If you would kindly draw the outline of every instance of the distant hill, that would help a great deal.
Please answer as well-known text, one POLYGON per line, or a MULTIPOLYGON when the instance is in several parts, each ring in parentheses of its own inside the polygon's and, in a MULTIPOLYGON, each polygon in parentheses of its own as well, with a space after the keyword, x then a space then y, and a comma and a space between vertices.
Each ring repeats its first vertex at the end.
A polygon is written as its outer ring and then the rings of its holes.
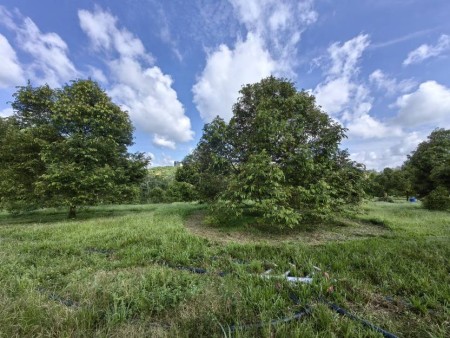
POLYGON ((149 175, 163 180, 169 182, 173 181, 175 179, 175 175, 177 167, 171 166, 165 166, 163 167, 156 167, 148 169, 149 175))

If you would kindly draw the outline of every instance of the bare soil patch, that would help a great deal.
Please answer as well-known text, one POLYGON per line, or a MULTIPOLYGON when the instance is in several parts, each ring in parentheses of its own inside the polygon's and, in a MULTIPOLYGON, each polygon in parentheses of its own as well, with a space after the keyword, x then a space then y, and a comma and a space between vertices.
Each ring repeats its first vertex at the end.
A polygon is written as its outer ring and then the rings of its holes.
POLYGON ((391 231, 387 228, 383 226, 375 225, 369 222, 346 220, 337 224, 319 224, 305 227, 304 229, 287 230, 274 233, 267 232, 254 227, 223 227, 211 225, 205 222, 205 211, 197 211, 186 218, 185 225, 188 231, 197 236, 219 243, 237 243, 260 242, 271 244, 276 244, 282 242, 299 242, 309 245, 319 245, 327 242, 334 241, 340 242, 344 241, 365 239, 369 237, 385 237, 390 236, 391 231))

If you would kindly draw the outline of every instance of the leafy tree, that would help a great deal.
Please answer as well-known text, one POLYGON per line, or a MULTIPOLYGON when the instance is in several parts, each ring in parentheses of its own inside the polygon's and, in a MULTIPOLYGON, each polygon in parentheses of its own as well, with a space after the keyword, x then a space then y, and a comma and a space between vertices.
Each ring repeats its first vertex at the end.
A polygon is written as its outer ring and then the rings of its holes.
POLYGON ((450 191, 450 129, 436 129, 429 135, 427 140, 419 144, 416 150, 410 154, 404 166, 410 171, 414 189, 420 197, 424 197, 434 190, 439 187, 443 187, 450 191))
POLYGON ((137 184, 145 176, 145 166, 149 163, 143 154, 129 154, 126 148, 132 144, 132 126, 127 114, 118 107, 95 82, 88 80, 78 80, 60 89, 51 89, 48 85, 35 88, 29 85, 20 88, 14 95, 15 100, 12 104, 15 114, 12 118, 2 121, 2 129, 6 132, 0 143, 0 154, 2 158, 0 173, 2 180, 0 187, 1 204, 9 210, 21 210, 32 207, 43 206, 65 206, 69 208, 69 217, 75 217, 77 207, 87 205, 128 200, 133 199, 138 189, 137 184))
POLYGON ((368 174, 368 183, 367 192, 373 196, 387 198, 390 196, 406 196, 407 200, 412 193, 412 189, 410 177, 410 173, 404 168, 398 168, 394 169, 390 168, 386 168, 380 173, 372 172, 368 174))
POLYGON ((231 174, 237 171, 229 157, 229 153, 230 147, 228 134, 229 132, 227 125, 222 118, 217 117, 210 124, 205 124, 202 137, 193 153, 187 156, 183 161, 183 166, 178 168, 175 179, 179 182, 186 182, 192 184, 196 188, 199 198, 203 201, 215 201, 221 192, 227 188, 228 180, 231 174))
POLYGON ((183 172, 197 188, 201 198, 222 205, 240 215, 247 208, 259 214, 261 222, 270 222, 293 227, 302 221, 324 219, 342 210, 345 206, 358 204, 363 196, 363 170, 362 166, 349 160, 347 152, 339 150, 339 143, 345 136, 345 129, 333 121, 316 105, 314 97, 305 91, 298 92, 292 83, 284 79, 269 77, 258 83, 244 86, 240 92, 241 96, 233 107, 233 116, 228 124, 218 117, 204 127, 204 133, 196 149, 184 162, 183 172))

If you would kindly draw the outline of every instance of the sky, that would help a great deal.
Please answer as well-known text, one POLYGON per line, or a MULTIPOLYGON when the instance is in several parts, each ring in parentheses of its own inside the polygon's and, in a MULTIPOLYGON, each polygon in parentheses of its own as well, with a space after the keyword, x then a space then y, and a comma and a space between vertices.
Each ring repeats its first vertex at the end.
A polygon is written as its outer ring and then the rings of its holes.
POLYGON ((25 85, 29 79, 34 86, 45 84, 58 88, 75 79, 90 78, 98 82, 116 104, 128 111, 135 128, 135 143, 129 150, 143 152, 152 156, 152 166, 172 165, 174 160, 181 160, 194 149, 202 134, 202 127, 218 115, 228 121, 242 85, 257 82, 270 75, 288 78, 294 82, 298 90, 305 90, 315 95, 317 104, 335 120, 347 128, 347 137, 340 147, 349 150, 351 158, 375 170, 400 166, 409 154, 437 127, 450 129, 450 0, 338 0, 123 0, 119 1, 65 0, 0 0, 0 117, 13 115, 10 103, 17 86, 25 85))

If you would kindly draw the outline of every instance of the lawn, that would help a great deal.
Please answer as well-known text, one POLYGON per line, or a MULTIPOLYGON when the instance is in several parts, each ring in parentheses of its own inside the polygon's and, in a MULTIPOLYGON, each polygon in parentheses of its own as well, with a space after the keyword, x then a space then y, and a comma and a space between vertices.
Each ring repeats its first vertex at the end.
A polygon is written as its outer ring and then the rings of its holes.
POLYGON ((445 337, 449 336, 450 272, 450 213, 424 211, 418 204, 369 202, 362 214, 327 225, 310 226, 283 234, 239 226, 223 228, 203 224, 203 206, 189 203, 106 206, 90 208, 80 212, 77 220, 65 220, 66 211, 45 210, 22 216, 0 215, 0 337, 171 337, 175 336, 302 337, 382 337, 380 333, 329 308, 329 303, 336 304, 358 317, 401 337, 445 337), (292 276, 312 276, 312 284, 293 284, 282 278, 262 278, 261 274, 270 268, 275 276, 290 270, 292 276), (297 313, 306 313, 300 320, 289 320, 297 313))

